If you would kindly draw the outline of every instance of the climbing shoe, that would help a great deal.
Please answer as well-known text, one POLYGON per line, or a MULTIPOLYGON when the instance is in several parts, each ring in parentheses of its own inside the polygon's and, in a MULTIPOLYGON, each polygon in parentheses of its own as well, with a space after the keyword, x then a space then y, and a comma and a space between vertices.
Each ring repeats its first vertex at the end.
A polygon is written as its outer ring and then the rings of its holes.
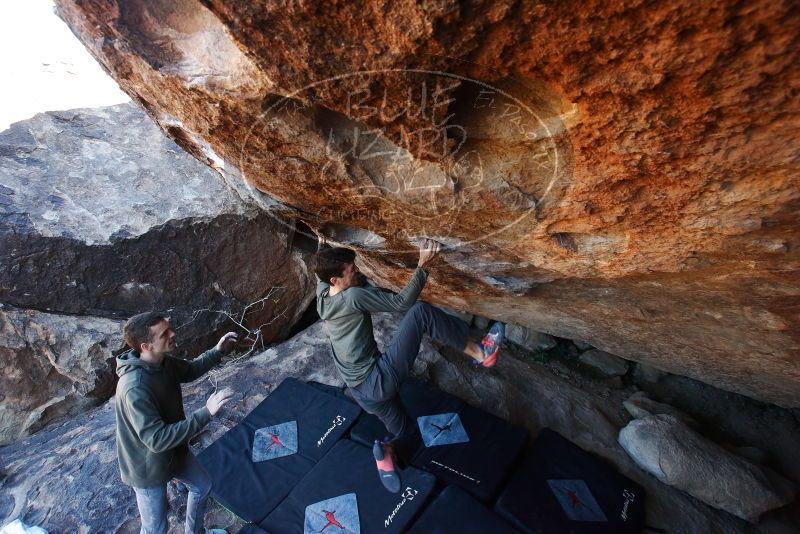
POLYGON ((501 322, 495 322, 482 340, 480 345, 484 354, 484 359, 480 362, 474 362, 483 367, 491 367, 496 364, 500 348, 505 339, 505 324, 501 322))
POLYGON ((391 446, 376 440, 373 446, 373 455, 375 459, 378 472, 381 481, 384 486, 389 492, 396 493, 400 491, 401 484, 399 475, 396 469, 392 455, 391 446))

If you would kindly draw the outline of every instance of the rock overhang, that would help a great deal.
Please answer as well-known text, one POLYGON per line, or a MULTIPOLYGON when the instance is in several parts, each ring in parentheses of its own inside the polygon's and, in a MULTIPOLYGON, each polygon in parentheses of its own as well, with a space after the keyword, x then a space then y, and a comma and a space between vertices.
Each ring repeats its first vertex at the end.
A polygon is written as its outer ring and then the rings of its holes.
POLYGON ((424 297, 561 335, 583 339, 610 352, 785 406, 800 406, 799 274, 796 248, 799 192, 793 155, 798 107, 786 88, 798 79, 798 37, 790 31, 792 15, 784 6, 725 2, 702 6, 678 1, 665 6, 589 7, 568 2, 554 6, 502 3, 488 7, 369 4, 332 7, 194 0, 122 3, 99 7, 60 0, 58 11, 99 61, 156 120, 168 114, 180 122, 182 135, 160 123, 181 145, 200 158, 211 149, 222 164, 254 188, 275 197, 312 228, 362 250, 363 268, 385 283, 400 286, 413 259, 413 238, 428 234, 448 244, 424 297), (535 125, 527 128, 509 104, 534 110, 535 125), (480 106, 510 94, 491 114, 480 106), (201 64, 213 77, 196 76, 201 64))

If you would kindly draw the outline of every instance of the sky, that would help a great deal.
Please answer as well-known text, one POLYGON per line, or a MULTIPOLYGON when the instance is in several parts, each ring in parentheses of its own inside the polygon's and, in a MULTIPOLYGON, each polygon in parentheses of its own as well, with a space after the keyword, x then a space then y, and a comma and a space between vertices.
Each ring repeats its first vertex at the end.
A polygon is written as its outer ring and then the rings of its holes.
POLYGON ((52 0, 0 0, 0 72, 3 76, 0 86, 0 131, 7 129, 11 123, 29 118, 39 112, 111 105, 129 101, 129 97, 121 91, 114 80, 107 75, 59 17, 55 15, 52 0))

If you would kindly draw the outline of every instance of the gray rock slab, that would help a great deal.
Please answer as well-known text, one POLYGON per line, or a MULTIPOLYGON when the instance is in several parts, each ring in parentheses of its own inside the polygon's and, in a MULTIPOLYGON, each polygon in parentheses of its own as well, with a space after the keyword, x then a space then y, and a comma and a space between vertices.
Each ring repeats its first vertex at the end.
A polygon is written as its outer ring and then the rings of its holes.
POLYGON ((19 310, 0 304, 0 389, 2 396, 0 403, 0 446, 36 431, 53 419, 77 414, 102 402, 113 394, 115 365, 112 351, 121 347, 121 321, 90 317, 63 316, 30 310, 19 310))
POLYGON ((743 458, 735 455, 713 442, 699 435, 678 419, 670 415, 662 414, 634 420, 620 431, 619 443, 641 468, 662 482, 686 492, 701 501, 715 508, 723 510, 743 519, 754 522, 764 513, 792 502, 796 495, 796 489, 792 483, 768 469, 758 466, 743 458))
POLYGON ((621 376, 627 373, 628 369, 628 362, 625 360, 614 355, 598 349, 592 349, 582 353, 579 357, 579 361, 583 364, 590 367, 601 374, 610 377, 617 376, 621 376))
POLYGON ((0 220, 12 217, 24 220, 31 233, 46 237, 70 238, 89 245, 109 244, 116 239, 136 237, 170 221, 193 218, 211 218, 225 214, 242 215, 253 208, 230 189, 216 172, 187 153, 163 134, 147 115, 131 103, 106 107, 47 112, 16 123, 0 134, 0 179, 1 189, 0 220))

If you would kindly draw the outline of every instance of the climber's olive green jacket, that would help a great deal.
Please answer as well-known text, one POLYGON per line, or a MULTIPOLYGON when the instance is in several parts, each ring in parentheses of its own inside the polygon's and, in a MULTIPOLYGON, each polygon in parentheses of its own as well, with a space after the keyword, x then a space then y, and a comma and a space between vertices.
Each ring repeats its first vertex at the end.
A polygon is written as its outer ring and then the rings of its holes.
POLYGON ((221 359, 222 352, 213 348, 192 361, 167 356, 160 366, 141 361, 138 352, 132 351, 117 357, 117 374, 120 378, 116 390, 116 443, 122 481, 136 488, 155 487, 166 483, 180 466, 188 450, 187 441, 210 421, 211 415, 205 407, 193 412, 187 419, 184 413, 181 388, 181 382, 190 382, 201 376, 221 359))

